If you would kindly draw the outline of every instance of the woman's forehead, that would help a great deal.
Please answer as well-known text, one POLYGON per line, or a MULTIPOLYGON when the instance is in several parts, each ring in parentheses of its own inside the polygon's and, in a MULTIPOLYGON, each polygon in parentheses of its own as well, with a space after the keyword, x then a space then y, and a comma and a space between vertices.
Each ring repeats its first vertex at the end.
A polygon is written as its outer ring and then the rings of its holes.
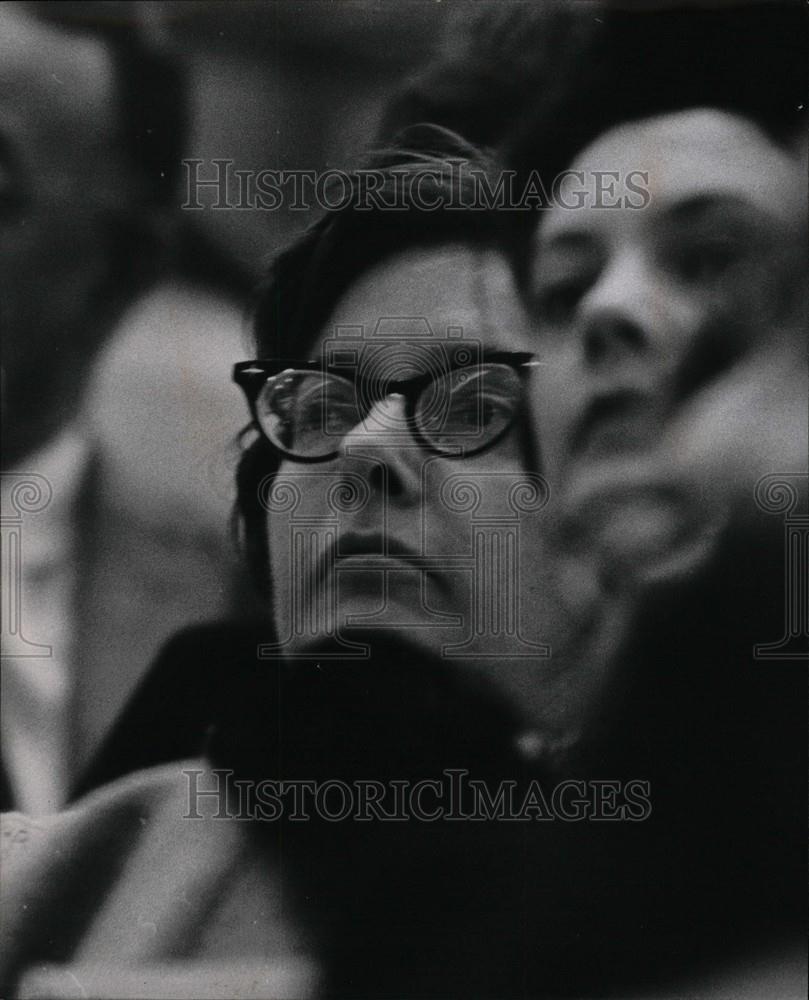
POLYGON ((519 297, 509 263, 498 250, 457 244, 442 247, 410 248, 385 259, 359 277, 339 301, 313 348, 313 357, 318 357, 324 345, 338 339, 351 348, 364 341, 415 341, 427 346, 430 341, 479 341, 487 348, 513 348, 525 322, 519 297))
POLYGON ((620 227, 631 215, 652 218, 678 204, 704 198, 729 199, 748 204, 751 209, 788 223, 794 219, 806 192, 801 165, 795 157, 768 138, 751 120, 716 109, 705 108, 679 112, 621 125, 607 132, 579 153, 571 165, 567 183, 582 183, 586 192, 592 188, 587 181, 598 172, 610 171, 620 185, 627 176, 642 176, 649 202, 631 211, 610 210, 586 202, 580 209, 551 208, 539 231, 542 243, 585 226, 620 227))

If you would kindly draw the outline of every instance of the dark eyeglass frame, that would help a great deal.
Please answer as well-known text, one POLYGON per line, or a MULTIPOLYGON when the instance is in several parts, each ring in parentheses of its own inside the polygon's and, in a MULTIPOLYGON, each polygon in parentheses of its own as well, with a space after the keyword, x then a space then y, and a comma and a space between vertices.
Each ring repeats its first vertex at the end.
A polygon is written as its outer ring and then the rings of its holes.
MULTIPOLYGON (((512 417, 494 438, 477 447, 449 451, 435 446, 423 435, 416 418, 416 408, 421 392, 438 378, 453 371, 478 368, 485 364, 499 364, 508 366, 524 379, 529 370, 540 365, 532 352, 517 352, 493 350, 482 352, 475 361, 451 364, 439 373, 423 373, 404 380, 392 380, 386 384, 386 395, 401 394, 405 399, 405 415, 408 429, 418 444, 428 452, 452 458, 463 458, 480 453, 492 447, 506 435, 517 420, 523 406, 522 395, 512 417)), ((343 366, 324 365, 320 360, 283 358, 242 361, 233 366, 232 380, 244 391, 253 421, 264 438, 281 455, 300 464, 312 464, 333 460, 339 453, 339 448, 324 455, 303 456, 286 450, 270 439, 259 420, 257 405, 259 396, 268 379, 288 371, 315 372, 334 376, 354 384, 357 390, 367 389, 374 380, 359 373, 356 369, 348 374, 343 366)))

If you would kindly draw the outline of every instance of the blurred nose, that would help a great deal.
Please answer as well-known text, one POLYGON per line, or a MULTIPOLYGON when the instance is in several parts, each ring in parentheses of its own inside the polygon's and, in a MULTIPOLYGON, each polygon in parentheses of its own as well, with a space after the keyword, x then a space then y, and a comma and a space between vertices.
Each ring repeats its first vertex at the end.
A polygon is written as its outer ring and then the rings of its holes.
POLYGON ((586 364, 593 369, 610 368, 637 359, 650 349, 655 331, 662 319, 660 305, 648 273, 639 257, 627 253, 613 260, 605 269, 581 301, 579 311, 583 341, 583 351, 586 364))
POLYGON ((424 454, 409 428, 405 407, 405 396, 392 394, 377 401, 364 419, 342 439, 339 451, 339 462, 360 458, 368 470, 366 474, 372 490, 382 496, 406 503, 416 502, 420 496, 421 472, 424 454))

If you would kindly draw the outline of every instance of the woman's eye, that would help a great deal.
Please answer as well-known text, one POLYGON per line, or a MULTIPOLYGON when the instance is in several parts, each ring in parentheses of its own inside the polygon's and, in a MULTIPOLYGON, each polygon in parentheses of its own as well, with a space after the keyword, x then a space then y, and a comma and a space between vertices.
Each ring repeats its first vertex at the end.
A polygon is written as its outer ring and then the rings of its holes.
POLYGON ((327 428, 331 431, 344 430, 352 428, 361 422, 362 418, 356 405, 352 402, 330 401, 326 411, 325 409, 327 428))
POLYGON ((483 399, 483 415, 484 421, 488 423, 492 420, 511 416, 515 409, 515 401, 509 398, 498 396, 488 396, 483 399))
POLYGON ((683 247, 676 257, 676 265, 681 278, 688 283, 707 282, 722 276, 733 266, 740 256, 739 247, 734 243, 722 240, 711 240, 683 247))
POLYGON ((541 319, 552 324, 558 324, 563 323, 571 319, 585 291, 585 283, 573 280, 558 283, 547 288, 540 293, 538 301, 538 310, 541 319))
POLYGON ((483 398, 484 399, 468 399, 459 404, 454 405, 451 412, 454 420, 474 426, 480 421, 485 426, 497 418, 503 409, 499 404, 483 398))

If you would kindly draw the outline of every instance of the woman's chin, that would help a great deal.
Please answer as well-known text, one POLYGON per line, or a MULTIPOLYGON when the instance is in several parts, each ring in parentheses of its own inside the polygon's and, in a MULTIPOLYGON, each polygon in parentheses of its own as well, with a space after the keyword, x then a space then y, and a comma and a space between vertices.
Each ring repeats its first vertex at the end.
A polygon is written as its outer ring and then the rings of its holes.
POLYGON ((463 588, 448 588, 430 574, 405 567, 401 570, 346 571, 339 574, 336 591, 332 596, 323 589, 313 595, 314 601, 301 615, 280 614, 279 634, 289 636, 280 649, 282 655, 301 657, 317 656, 361 658, 399 646, 407 647, 414 656, 441 657, 444 649, 464 642, 472 632, 469 617, 470 598, 463 588))

